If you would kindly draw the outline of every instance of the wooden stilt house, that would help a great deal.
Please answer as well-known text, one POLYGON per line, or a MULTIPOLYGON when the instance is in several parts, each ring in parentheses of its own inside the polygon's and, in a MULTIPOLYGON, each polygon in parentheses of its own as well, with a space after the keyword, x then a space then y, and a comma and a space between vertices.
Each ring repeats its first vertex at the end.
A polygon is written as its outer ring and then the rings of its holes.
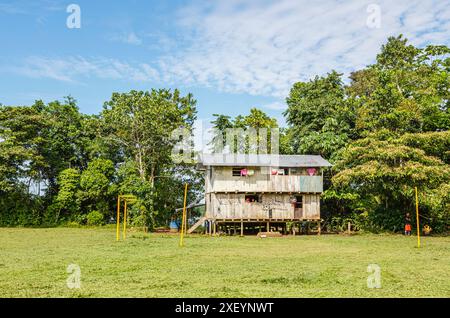
POLYGON ((268 232, 273 226, 286 230, 286 223, 306 220, 320 222, 320 196, 323 191, 323 169, 332 165, 320 156, 314 155, 259 155, 252 159, 247 155, 236 155, 231 159, 225 155, 202 155, 199 161, 198 168, 205 172, 205 201, 206 209, 205 216, 199 222, 206 222, 209 233, 214 233, 219 227, 223 230, 230 232, 239 228, 242 235, 246 226, 258 226, 268 232))

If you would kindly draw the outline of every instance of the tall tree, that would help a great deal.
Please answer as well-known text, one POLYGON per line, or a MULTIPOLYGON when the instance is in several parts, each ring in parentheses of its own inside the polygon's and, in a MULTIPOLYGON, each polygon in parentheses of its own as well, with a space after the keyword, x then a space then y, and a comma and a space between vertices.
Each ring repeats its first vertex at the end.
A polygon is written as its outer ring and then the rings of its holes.
POLYGON ((329 158, 336 164, 332 171, 325 174, 333 183, 325 182, 326 190, 323 197, 327 212, 334 211, 334 216, 353 213, 371 223, 372 228, 398 229, 402 221, 402 215, 411 209, 412 185, 418 185, 423 195, 421 199, 424 205, 424 216, 438 228, 443 229, 444 220, 448 220, 450 199, 445 192, 450 186, 448 180, 448 167, 449 153, 448 149, 450 73, 450 48, 433 45, 418 49, 401 36, 390 37, 377 56, 376 63, 351 73, 349 86, 344 86, 338 73, 333 72, 324 77, 317 77, 307 83, 295 83, 287 100, 289 107, 285 114, 296 153, 317 153, 329 158))
POLYGON ((146 206, 150 218, 153 218, 155 209, 154 200, 160 180, 175 176, 166 174, 173 164, 171 154, 173 148, 177 140, 172 139, 172 132, 176 129, 186 129, 191 131, 196 115, 196 102, 191 94, 182 97, 178 90, 171 91, 166 89, 157 90, 153 89, 149 92, 133 91, 126 93, 113 93, 110 101, 106 102, 101 116, 104 122, 106 137, 111 143, 120 145, 122 154, 134 161, 134 165, 129 166, 137 169, 141 185, 140 189, 149 189, 139 194, 146 206))
MULTIPOLYGON (((356 194, 350 208, 367 213, 367 220, 389 230, 397 230, 402 228, 404 213, 414 211, 414 185, 419 188, 421 203, 421 216, 428 218, 427 223, 444 230, 444 224, 448 219, 449 210, 444 210, 450 203, 448 194, 442 195, 444 189, 450 189, 450 166, 437 157, 431 155, 419 147, 412 147, 408 139, 397 137, 385 130, 370 135, 365 138, 357 140, 344 150, 339 161, 334 168, 339 172, 333 176, 333 185, 342 193, 356 194)), ((446 139, 447 147, 450 139, 449 132, 438 132, 431 135, 415 134, 417 138, 432 140, 433 138, 446 139)))
POLYGON ((235 152, 239 151, 243 153, 254 152, 252 153, 257 153, 261 150, 269 154, 271 150, 271 129, 279 127, 276 119, 269 116, 261 110, 256 108, 251 108, 248 115, 239 115, 232 119, 228 115, 214 114, 216 118, 212 121, 214 133, 211 143, 214 153, 224 149, 229 141, 230 136, 227 137, 227 129, 242 129, 243 133, 248 133, 251 129, 255 133, 254 140, 255 144, 251 144, 250 134, 248 134, 241 141, 242 144, 233 143, 234 148, 229 151, 235 152), (267 145, 267 149, 259 149, 260 142, 263 145, 267 145), (265 134, 261 129, 267 129, 265 134))
POLYGON ((170 162, 170 154, 175 141, 170 138, 173 130, 180 128, 191 128, 196 117, 195 101, 191 94, 181 98, 179 90, 172 91, 164 89, 156 90, 152 89, 150 92, 134 91, 127 93, 113 93, 111 100, 105 103, 102 115, 107 127, 108 137, 111 141, 121 145, 124 152, 132 156, 136 162, 139 172, 140 178, 152 182, 156 174, 158 168, 170 162))
POLYGON ((340 74, 334 71, 323 77, 316 76, 313 80, 306 82, 299 82, 294 84, 287 99, 288 109, 284 112, 290 131, 291 141, 294 153, 309 154, 319 154, 327 158, 333 158, 337 151, 344 146, 353 137, 355 121, 354 102, 346 100, 345 89, 340 74))
POLYGON ((390 37, 377 56, 377 63, 364 70, 356 72, 351 76, 352 81, 348 90, 352 97, 358 100, 361 106, 358 110, 357 129, 371 133, 380 129, 388 129, 399 134, 441 130, 448 130, 450 126, 449 99, 450 95, 450 48, 443 46, 436 46, 430 45, 422 49, 417 48, 409 44, 401 35, 397 37, 390 37))
POLYGON ((230 116, 221 114, 212 114, 215 118, 211 123, 213 126, 213 135, 210 144, 212 147, 212 151, 215 153, 219 152, 223 150, 225 146, 226 136, 226 129, 233 128, 233 123, 230 116))

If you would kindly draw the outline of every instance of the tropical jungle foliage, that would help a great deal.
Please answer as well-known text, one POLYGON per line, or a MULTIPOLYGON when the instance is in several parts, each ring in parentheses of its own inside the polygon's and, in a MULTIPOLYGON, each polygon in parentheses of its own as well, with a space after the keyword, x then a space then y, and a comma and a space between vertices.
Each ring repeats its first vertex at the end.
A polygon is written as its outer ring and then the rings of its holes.
MULTIPOLYGON (((352 73, 347 81, 336 71, 294 84, 286 100, 286 128, 280 128, 280 154, 320 154, 335 165, 325 173, 325 191, 322 204, 322 215, 329 224, 339 226, 350 220, 357 228, 373 231, 398 231, 402 230, 405 212, 414 213, 414 187, 418 187, 422 221, 436 232, 447 232, 450 222, 450 48, 436 44, 418 49, 401 36, 389 38, 376 57, 375 63, 352 73)), ((189 203, 200 198, 203 187, 202 177, 190 163, 176 164, 172 161, 171 152, 176 141, 171 138, 171 132, 178 128, 187 129, 191 134, 196 116, 196 102, 192 95, 181 96, 179 90, 155 89, 145 92, 113 93, 98 116, 81 114, 74 99, 68 96, 64 102, 55 101, 45 104, 40 100, 29 106, 0 106, 0 225, 48 226, 69 222, 94 225, 113 221, 117 194, 134 194, 138 199, 130 210, 130 221, 135 225, 152 227, 167 224, 174 216, 174 210, 182 205, 183 183, 190 182, 189 203)), ((232 119, 226 115, 215 114, 214 126, 217 131, 210 144, 220 150, 227 128, 239 128, 245 131, 254 128, 278 128, 278 121, 254 107, 248 115, 240 115, 232 119)), ((252 149, 247 139, 245 149, 252 149)))
MULTIPOLYGON (((411 45, 401 36, 389 38, 376 57, 376 63, 351 74, 348 83, 343 83, 342 74, 332 71, 324 76, 317 76, 311 80, 294 84, 286 101, 288 108, 284 113, 288 126, 287 131, 283 131, 280 138, 280 152, 288 154, 319 154, 334 164, 333 168, 326 172, 324 181, 326 190, 323 197, 322 214, 329 224, 339 226, 351 221, 358 228, 373 231, 398 231, 403 228, 405 213, 414 213, 414 186, 418 187, 423 224, 428 224, 437 232, 447 231, 450 223, 450 111, 450 47, 431 45, 424 48, 417 48, 411 45)), ((231 121, 226 116, 218 115, 213 123, 218 130, 233 126, 238 120, 231 121)), ((270 122, 266 121, 264 125, 268 128, 270 122)))
POLYGON ((196 200, 202 183, 200 175, 189 164, 175 165, 170 158, 171 150, 176 140, 172 139, 170 133, 177 128, 191 129, 196 116, 196 102, 191 95, 181 96, 178 90, 172 91, 163 89, 144 92, 114 93, 99 115, 85 115, 80 113, 74 99, 69 97, 63 102, 56 101, 46 104, 39 100, 30 106, 0 106, 0 209, 0 225, 49 226, 68 222, 95 225, 113 221, 117 194, 135 194, 139 200, 130 209, 130 220, 135 225, 151 227, 160 224, 166 224, 174 215, 175 208, 182 206, 183 184, 188 180, 190 184, 189 201, 196 200))

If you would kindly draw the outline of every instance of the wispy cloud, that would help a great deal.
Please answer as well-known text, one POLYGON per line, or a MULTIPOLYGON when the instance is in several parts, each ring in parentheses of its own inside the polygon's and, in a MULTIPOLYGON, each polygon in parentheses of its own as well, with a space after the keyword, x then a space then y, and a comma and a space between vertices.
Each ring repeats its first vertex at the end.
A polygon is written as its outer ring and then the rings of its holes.
POLYGON ((287 104, 283 102, 279 101, 278 101, 262 105, 263 108, 274 110, 283 110, 287 109, 287 104))
POLYGON ((29 57, 22 66, 10 68, 13 71, 29 77, 38 78, 47 78, 61 81, 72 82, 76 82, 81 79, 93 78, 134 81, 158 81, 159 75, 158 71, 150 65, 145 63, 133 64, 127 62, 123 62, 116 59, 104 58, 92 58, 88 59, 80 56, 73 56, 66 58, 57 58, 29 57))
POLYGON ((323 1, 319 2, 282 0, 270 2, 252 2, 235 0, 209 3, 205 5, 196 4, 186 8, 180 14, 180 28, 188 30, 191 37, 190 45, 178 52, 161 60, 161 69, 166 81, 180 82, 187 84, 214 87, 222 91, 281 97, 285 97, 293 83, 300 80, 306 80, 317 74, 323 74, 333 69, 346 73, 371 63, 388 36, 403 33, 416 45, 423 45, 429 42, 449 44, 450 25, 449 27, 450 5, 447 1, 403 0, 399 1, 377 1, 381 9, 381 29, 369 28, 366 22, 369 15, 366 8, 374 1, 323 1))
POLYGON ((129 32, 127 33, 123 33, 112 36, 111 35, 111 40, 121 42, 127 44, 136 45, 140 45, 142 44, 142 40, 133 32, 129 32))
POLYGON ((14 4, 15 3, 0 3, 0 13, 13 14, 26 14, 28 11, 23 8, 22 6, 14 4))
MULTIPOLYGON (((286 97, 293 83, 327 73, 333 69, 346 74, 373 62, 378 51, 388 36, 403 33, 414 45, 423 46, 430 43, 450 45, 450 5, 449 1, 427 0, 380 0, 376 2, 381 10, 381 28, 368 28, 367 21, 370 14, 366 8, 375 1, 351 0, 347 1, 327 0, 313 3, 308 0, 249 1, 231 0, 210 2, 195 2, 179 10, 176 29, 173 33, 162 34, 157 29, 154 34, 139 33, 140 37, 133 32, 120 34, 112 39, 125 43, 145 46, 149 36, 158 48, 156 56, 152 56, 152 61, 133 62, 112 58, 95 58, 75 56, 65 58, 31 57, 14 70, 28 76, 50 78, 62 81, 76 81, 93 77, 137 81, 152 81, 168 84, 212 88, 223 92, 240 93, 281 98, 286 97)), ((276 102, 263 106, 269 109, 280 110, 286 108, 282 102, 276 102)))
POLYGON ((2 3, 0 3, 0 13, 13 14, 22 14, 33 15, 44 12, 49 11, 64 11, 67 5, 65 7, 59 0, 43 0, 39 1, 17 0, 2 0, 2 3))

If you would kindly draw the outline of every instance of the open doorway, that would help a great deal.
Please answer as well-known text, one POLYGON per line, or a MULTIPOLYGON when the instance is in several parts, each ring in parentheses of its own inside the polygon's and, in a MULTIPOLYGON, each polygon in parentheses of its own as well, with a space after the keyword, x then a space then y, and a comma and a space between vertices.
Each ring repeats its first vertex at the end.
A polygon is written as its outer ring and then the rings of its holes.
POLYGON ((294 211, 294 218, 302 218, 303 204, 303 196, 301 195, 297 195, 295 196, 294 211))

